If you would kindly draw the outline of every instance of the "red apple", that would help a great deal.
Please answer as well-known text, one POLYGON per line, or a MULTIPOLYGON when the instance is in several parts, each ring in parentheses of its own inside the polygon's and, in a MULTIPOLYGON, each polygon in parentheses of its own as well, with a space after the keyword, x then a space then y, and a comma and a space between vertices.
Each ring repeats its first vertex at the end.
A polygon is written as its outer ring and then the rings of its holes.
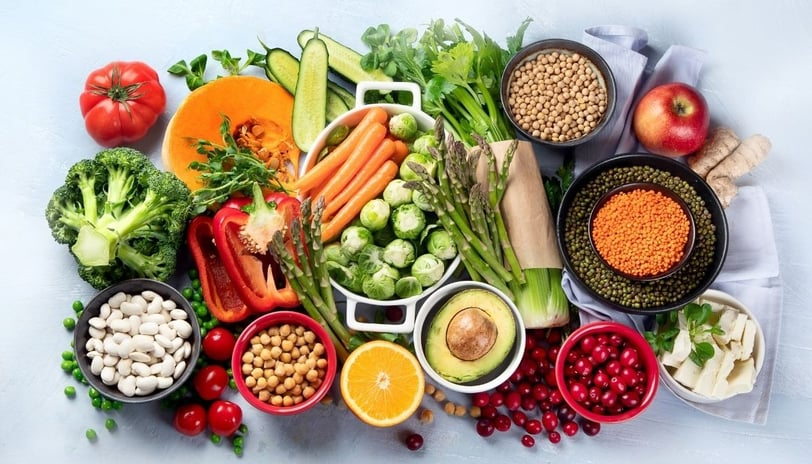
POLYGON ((633 130, 639 141, 648 152, 671 157, 678 157, 692 153, 699 149, 705 140, 708 132, 710 117, 708 105, 701 93, 695 88, 684 83, 675 82, 653 87, 638 103, 633 115, 633 130))

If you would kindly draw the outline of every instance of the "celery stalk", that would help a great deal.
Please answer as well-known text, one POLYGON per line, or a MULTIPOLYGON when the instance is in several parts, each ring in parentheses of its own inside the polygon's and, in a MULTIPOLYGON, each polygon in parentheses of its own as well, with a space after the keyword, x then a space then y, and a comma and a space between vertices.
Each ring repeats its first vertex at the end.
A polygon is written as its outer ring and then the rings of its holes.
POLYGON ((561 285, 562 275, 562 270, 555 268, 533 268, 524 270, 525 284, 514 290, 515 301, 527 329, 558 327, 565 325, 569 322, 570 315, 569 310, 569 303, 561 285))

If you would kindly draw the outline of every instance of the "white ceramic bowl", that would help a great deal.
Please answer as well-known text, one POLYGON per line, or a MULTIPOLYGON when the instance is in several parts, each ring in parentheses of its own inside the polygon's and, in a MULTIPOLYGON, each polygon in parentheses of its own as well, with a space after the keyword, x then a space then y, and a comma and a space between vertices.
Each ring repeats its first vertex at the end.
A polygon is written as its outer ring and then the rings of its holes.
POLYGON ((519 366, 525 349, 526 339, 525 327, 518 309, 515 305, 505 294, 494 287, 484 283, 473 281, 458 281, 444 286, 431 294, 421 307, 416 319, 413 339, 415 352, 419 362, 428 376, 435 382, 446 389, 463 393, 474 393, 486 391, 493 389, 508 379, 519 366), (463 290, 477 288, 488 290, 495 294, 505 302, 512 312, 516 336, 511 351, 503 362, 492 371, 476 380, 465 383, 455 383, 446 379, 433 369, 426 357, 425 349, 426 335, 433 319, 437 312, 450 297, 463 290))
MULTIPOLYGON (((765 355, 765 343, 763 331, 752 311, 732 296, 719 290, 709 289, 700 295, 697 301, 702 300, 721 304, 735 309, 745 314, 754 322, 756 330, 752 355, 755 369, 754 382, 757 382, 758 376, 763 364, 765 355)), ((722 401, 737 395, 734 394, 718 397, 713 397, 702 395, 683 385, 673 378, 672 369, 659 362, 660 377, 667 388, 680 398, 689 402, 706 404, 722 401)), ((693 362, 687 359, 683 362, 693 362)))
MULTIPOLYGON (((403 82, 371 82, 362 82, 357 85, 356 107, 331 122, 315 140, 302 165, 302 174, 311 168, 329 136, 338 126, 345 125, 352 127, 357 125, 371 107, 382 107, 391 115, 410 113, 416 117, 419 129, 425 131, 433 128, 435 120, 421 110, 421 95, 419 86, 415 83, 403 82), (399 91, 412 93, 412 105, 388 104, 379 104, 363 105, 364 95, 372 90, 399 91)), ((447 264, 444 274, 438 282, 418 295, 409 298, 386 300, 376 300, 351 292, 331 279, 332 286, 346 299, 346 322, 349 328, 360 331, 375 332, 409 333, 413 331, 417 304, 445 283, 453 274, 459 265, 461 259, 457 256, 447 264), (365 305, 369 307, 404 307, 403 317, 399 321, 381 322, 370 322, 358 318, 359 305, 365 305)))

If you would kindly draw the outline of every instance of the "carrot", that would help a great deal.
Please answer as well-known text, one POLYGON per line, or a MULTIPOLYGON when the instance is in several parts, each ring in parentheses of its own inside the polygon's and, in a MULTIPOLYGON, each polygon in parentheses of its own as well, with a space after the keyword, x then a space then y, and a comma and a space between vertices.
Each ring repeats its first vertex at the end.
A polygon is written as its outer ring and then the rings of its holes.
POLYGON ((329 218, 354 196, 356 195, 361 188, 369 182, 371 178, 381 167, 388 159, 392 158, 395 152, 395 145, 393 140, 387 138, 381 143, 365 165, 357 173, 344 188, 333 198, 329 202, 325 202, 324 217, 329 218))
POLYGON ((384 189, 389 182, 394 179, 398 171, 398 166, 393 160, 387 160, 384 164, 352 198, 346 203, 342 207, 322 228, 322 238, 326 243, 338 237, 343 229, 357 216, 364 205, 369 201, 377 197, 384 189))
POLYGON ((410 151, 408 146, 403 140, 397 139, 393 139, 395 150, 393 155, 393 159, 399 166, 403 161, 410 151))
POLYGON ((371 125, 376 124, 385 124, 388 119, 388 114, 383 108, 377 107, 371 107, 345 139, 324 159, 313 166, 302 176, 294 183, 293 188, 299 191, 300 194, 307 192, 320 185, 332 176, 337 169, 347 160, 353 148, 363 136, 371 125))
POLYGON ((325 199, 325 203, 329 203, 340 191, 349 182, 354 178, 357 173, 369 160, 386 136, 387 128, 382 124, 375 123, 370 126, 350 152, 346 160, 325 183, 316 188, 316 193, 310 197, 317 198, 322 195, 325 199))

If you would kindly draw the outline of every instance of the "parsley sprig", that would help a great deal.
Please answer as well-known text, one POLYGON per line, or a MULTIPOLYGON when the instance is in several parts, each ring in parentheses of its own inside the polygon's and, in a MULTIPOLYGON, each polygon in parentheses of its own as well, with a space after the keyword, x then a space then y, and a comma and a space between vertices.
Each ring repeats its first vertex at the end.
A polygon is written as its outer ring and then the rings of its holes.
MULTIPOLYGON (((703 367, 707 361, 714 356, 715 350, 714 344, 706 340, 708 335, 723 335, 724 331, 716 324, 708 324, 712 313, 712 307, 707 303, 700 304, 696 303, 689 303, 682 309, 686 322, 692 346, 689 357, 696 365, 703 367)), ((657 355, 673 351, 675 339, 680 332, 679 321, 679 309, 664 313, 660 313, 655 316, 657 327, 656 331, 644 331, 644 336, 657 355)))

